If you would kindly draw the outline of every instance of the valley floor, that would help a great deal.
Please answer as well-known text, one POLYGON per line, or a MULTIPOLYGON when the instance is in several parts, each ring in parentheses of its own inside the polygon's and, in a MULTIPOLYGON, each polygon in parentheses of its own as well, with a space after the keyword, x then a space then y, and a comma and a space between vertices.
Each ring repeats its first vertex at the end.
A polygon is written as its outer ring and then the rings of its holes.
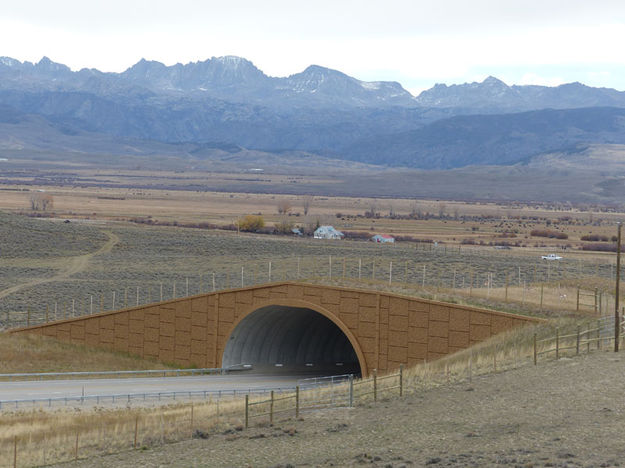
POLYGON ((470 382, 452 384, 355 408, 303 414, 303 419, 279 422, 274 425, 212 435, 206 440, 197 439, 151 449, 83 460, 69 465, 73 467, 252 466, 353 466, 364 465, 386 467, 419 466, 452 466, 465 467, 502 466, 613 467, 625 464, 625 447, 620 436, 625 416, 625 356, 605 351, 572 359, 564 359, 475 378, 470 382))

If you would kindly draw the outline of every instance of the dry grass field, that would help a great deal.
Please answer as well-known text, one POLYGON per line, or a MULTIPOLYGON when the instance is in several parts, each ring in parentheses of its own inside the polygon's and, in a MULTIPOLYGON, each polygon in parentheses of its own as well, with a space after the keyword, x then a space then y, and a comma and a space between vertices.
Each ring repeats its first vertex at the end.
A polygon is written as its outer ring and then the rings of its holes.
POLYGON ((0 334, 0 374, 11 373, 24 373, 92 371, 132 370, 153 369, 164 369, 169 367, 161 362, 146 360, 127 354, 66 343, 40 336, 30 335, 14 335, 0 334))

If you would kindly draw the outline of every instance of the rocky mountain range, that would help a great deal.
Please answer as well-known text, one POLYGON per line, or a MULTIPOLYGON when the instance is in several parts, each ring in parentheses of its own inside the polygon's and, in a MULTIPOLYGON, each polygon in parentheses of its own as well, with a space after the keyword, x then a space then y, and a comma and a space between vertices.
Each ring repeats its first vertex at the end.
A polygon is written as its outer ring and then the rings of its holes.
POLYGON ((73 150, 72 141, 81 141, 74 150, 87 153, 89 137, 97 141, 98 152, 106 152, 106 141, 132 139, 135 148, 146 142, 146 156, 159 147, 153 141, 176 145, 191 144, 217 148, 230 147, 278 153, 292 151, 306 152, 328 157, 381 165, 441 169, 485 164, 506 165, 522 163, 544 152, 570 151, 597 143, 625 143, 625 93, 611 89, 589 87, 577 82, 556 87, 532 86, 510 86, 491 76, 482 82, 448 86, 440 83, 414 97, 397 82, 364 82, 338 71, 314 65, 288 77, 269 77, 246 59, 228 56, 212 58, 205 61, 169 66, 153 61, 142 60, 122 73, 106 73, 93 69, 74 71, 45 57, 36 64, 0 56, 0 150, 31 147, 34 140, 40 148, 46 140, 51 148, 73 150), (49 137, 44 140, 37 134, 44 126, 49 137))

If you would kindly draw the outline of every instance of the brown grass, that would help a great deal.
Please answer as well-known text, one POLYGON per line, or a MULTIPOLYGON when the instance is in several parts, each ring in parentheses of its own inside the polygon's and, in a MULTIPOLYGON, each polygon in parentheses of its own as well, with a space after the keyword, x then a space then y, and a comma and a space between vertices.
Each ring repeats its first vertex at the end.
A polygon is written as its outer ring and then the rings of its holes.
POLYGON ((147 360, 126 354, 97 348, 61 342, 47 337, 32 335, 18 335, 0 334, 0 373, 60 372, 87 371, 134 370, 151 369, 164 369, 169 367, 162 363, 151 360, 147 360))

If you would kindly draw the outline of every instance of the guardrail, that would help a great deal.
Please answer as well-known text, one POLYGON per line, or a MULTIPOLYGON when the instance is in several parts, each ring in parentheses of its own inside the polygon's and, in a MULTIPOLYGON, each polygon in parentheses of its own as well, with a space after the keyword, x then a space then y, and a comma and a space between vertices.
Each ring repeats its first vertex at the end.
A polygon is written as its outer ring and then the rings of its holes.
POLYGON ((72 403, 83 405, 89 403, 97 405, 109 403, 113 404, 117 403, 129 404, 133 402, 139 402, 160 401, 168 399, 174 401, 182 399, 191 400, 195 398, 199 399, 233 397, 258 394, 259 395, 270 393, 283 393, 295 391, 296 386, 289 386, 285 387, 271 387, 240 389, 210 390, 177 391, 157 392, 148 392, 121 394, 86 395, 59 397, 37 398, 6 400, 0 400, 0 410, 5 409, 18 409, 27 405, 33 407, 37 405, 51 407, 56 404, 61 403, 63 407, 72 403))
POLYGON ((148 376, 177 377, 181 375, 202 375, 225 374, 229 372, 251 370, 253 365, 247 364, 239 364, 221 368, 181 369, 141 370, 115 371, 88 371, 37 373, 20 373, 0 374, 0 380, 23 380, 66 379, 74 377, 119 376, 117 377, 136 376, 148 376))

